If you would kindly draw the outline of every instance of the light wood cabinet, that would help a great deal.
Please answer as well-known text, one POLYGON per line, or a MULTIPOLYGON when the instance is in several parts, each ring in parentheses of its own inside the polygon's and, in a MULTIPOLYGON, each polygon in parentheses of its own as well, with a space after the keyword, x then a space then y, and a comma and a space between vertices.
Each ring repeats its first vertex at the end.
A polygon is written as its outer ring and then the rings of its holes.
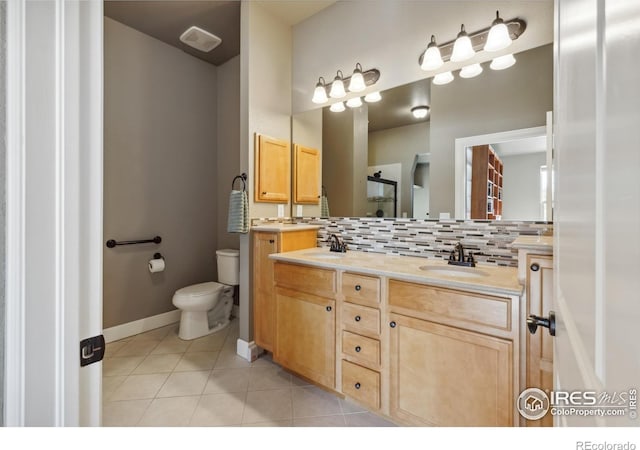
POLYGON ((294 146, 294 181, 293 185, 294 191, 294 198, 293 202, 297 204, 309 204, 318 205, 320 198, 320 150, 296 144, 294 146))
POLYGON ((255 133, 255 165, 254 202, 288 203, 289 202, 291 161, 290 146, 287 141, 280 140, 255 133))
POLYGON ((308 248, 316 247, 317 230, 301 230, 299 231, 289 231, 281 233, 275 232, 253 232, 253 305, 254 327, 254 339, 257 345, 273 353, 275 338, 276 306, 274 296, 274 262, 268 258, 269 254, 308 248))

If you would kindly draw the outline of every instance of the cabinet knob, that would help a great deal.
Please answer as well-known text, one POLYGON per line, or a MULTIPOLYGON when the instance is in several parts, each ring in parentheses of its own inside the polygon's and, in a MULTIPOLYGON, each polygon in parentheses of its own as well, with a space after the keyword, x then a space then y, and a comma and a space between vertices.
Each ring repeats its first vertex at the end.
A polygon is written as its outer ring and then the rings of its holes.
POLYGON ((361 346, 356 346, 355 349, 356 352, 360 352, 361 350, 361 346))
POLYGON ((355 289, 356 291, 360 291, 361 290, 361 286, 358 284, 359 285, 355 285, 355 289))
POLYGON ((391 321, 393 322, 389 322, 391 323, 389 324, 391 328, 395 328, 396 327, 396 323, 395 321, 391 321))
POLYGON ((332 311, 332 307, 331 306, 327 306, 326 309, 327 312, 331 312, 332 311))
POLYGON ((274 239, 270 239, 269 242, 270 243, 272 244, 276 242, 275 241, 274 239))
POLYGON ((354 386, 356 389, 360 389, 361 385, 359 382, 356 382, 354 386))
POLYGON ((262 195, 266 195, 268 193, 266 192, 262 192, 262 195))
POLYGON ((359 322, 361 320, 361 316, 360 315, 356 315, 358 316, 354 316, 356 317, 354 318, 356 322, 359 322))
POLYGON ((537 272, 540 268, 539 264, 535 263, 533 263, 530 267, 531 270, 535 272, 537 272))

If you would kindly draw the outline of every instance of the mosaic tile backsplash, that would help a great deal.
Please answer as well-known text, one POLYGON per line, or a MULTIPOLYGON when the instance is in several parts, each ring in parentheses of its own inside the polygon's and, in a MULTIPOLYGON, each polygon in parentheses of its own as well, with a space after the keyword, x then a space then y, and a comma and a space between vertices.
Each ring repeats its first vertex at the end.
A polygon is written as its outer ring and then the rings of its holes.
MULTIPOLYGON (((369 252, 421 257, 432 259, 447 259, 457 243, 461 242, 466 252, 471 251, 477 262, 517 267, 517 250, 510 245, 518 236, 525 235, 553 234, 553 224, 549 222, 516 221, 428 220, 401 218, 384 219, 380 218, 294 218, 293 222, 317 225, 321 227, 318 231, 318 247, 330 247, 329 238, 331 234, 336 234, 348 245, 348 249, 369 252)), ((255 224, 273 221, 269 219, 258 219, 255 224)))

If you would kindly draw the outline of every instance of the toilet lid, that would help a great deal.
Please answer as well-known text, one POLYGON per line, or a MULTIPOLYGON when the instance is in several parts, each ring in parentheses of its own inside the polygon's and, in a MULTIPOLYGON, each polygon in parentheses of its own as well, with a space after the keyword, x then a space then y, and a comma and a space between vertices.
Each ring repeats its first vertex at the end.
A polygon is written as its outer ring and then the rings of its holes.
POLYGON ((225 285, 215 282, 207 282, 193 285, 182 288, 176 291, 175 295, 183 297, 197 297, 206 295, 210 295, 222 289, 225 285))

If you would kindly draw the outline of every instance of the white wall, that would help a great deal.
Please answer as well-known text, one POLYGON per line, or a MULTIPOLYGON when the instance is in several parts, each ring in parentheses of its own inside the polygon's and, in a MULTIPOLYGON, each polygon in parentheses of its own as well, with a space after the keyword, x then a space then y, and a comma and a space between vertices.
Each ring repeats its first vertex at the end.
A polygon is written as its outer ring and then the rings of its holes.
MULTIPOLYGON (((5 207, 6 203, 5 182, 0 187, 0 411, 4 412, 4 366, 5 302, 5 238, 6 224, 5 207)), ((5 180, 6 138, 6 33, 6 3, 1 1, 0 6, 0 120, 0 179, 5 180)), ((4 414, 0 412, 0 426, 4 425, 4 414)))
POLYGON ((414 183, 421 187, 413 189, 413 217, 420 219, 428 219, 433 218, 429 213, 429 195, 430 187, 429 183, 430 173, 430 163, 420 163, 416 165, 414 177, 414 183))
POLYGON ((500 158, 504 165, 503 174, 503 205, 502 220, 542 220, 542 214, 540 200, 540 167, 546 164, 546 152, 520 155, 505 156, 500 158))

